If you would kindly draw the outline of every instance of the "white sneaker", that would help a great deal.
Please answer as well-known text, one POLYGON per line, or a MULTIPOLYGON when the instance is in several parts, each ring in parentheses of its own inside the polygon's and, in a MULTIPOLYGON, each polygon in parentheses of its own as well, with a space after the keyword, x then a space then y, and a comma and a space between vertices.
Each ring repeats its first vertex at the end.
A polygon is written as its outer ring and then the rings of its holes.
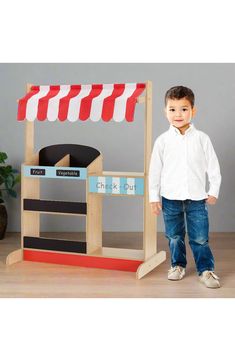
POLYGON ((185 268, 179 266, 176 266, 172 267, 170 268, 172 269, 168 270, 168 280, 172 280, 176 281, 177 280, 181 280, 185 275, 185 268))
POLYGON ((202 273, 199 277, 201 282, 203 282, 204 283, 206 287, 211 288, 218 288, 220 287, 219 278, 213 271, 207 271, 207 270, 203 272, 202 273))

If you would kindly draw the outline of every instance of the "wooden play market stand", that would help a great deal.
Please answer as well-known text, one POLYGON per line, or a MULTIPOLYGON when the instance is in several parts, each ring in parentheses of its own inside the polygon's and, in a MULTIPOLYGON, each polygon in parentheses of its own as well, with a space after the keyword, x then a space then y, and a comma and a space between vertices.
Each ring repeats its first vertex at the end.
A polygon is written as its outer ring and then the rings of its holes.
POLYGON ((22 213, 21 248, 9 254, 7 258, 8 265, 21 261, 43 262, 68 265, 130 271, 135 272, 138 280, 160 264, 167 258, 164 251, 157 252, 156 227, 156 217, 151 212, 148 196, 148 174, 152 145, 152 83, 148 81, 144 83, 110 84, 37 86, 27 85, 27 94, 18 103, 18 121, 26 120, 25 155, 25 161, 22 165, 21 209, 22 213), (88 146, 76 144, 64 144, 50 145, 36 152, 34 150, 34 120, 43 121, 85 121, 89 119, 95 122, 101 120, 105 122, 113 121, 120 122, 124 119, 129 122, 133 122, 136 103, 145 103, 144 162, 144 169, 141 173, 104 171, 102 154, 98 150, 88 146), (102 242, 102 204, 104 196, 143 197, 144 210, 143 249, 127 249, 103 247, 102 242), (86 218, 86 239, 82 241, 46 238, 40 237, 40 214, 71 215, 82 216, 86 218), (40 181, 43 178, 86 180, 86 202, 72 202, 40 199, 40 181))

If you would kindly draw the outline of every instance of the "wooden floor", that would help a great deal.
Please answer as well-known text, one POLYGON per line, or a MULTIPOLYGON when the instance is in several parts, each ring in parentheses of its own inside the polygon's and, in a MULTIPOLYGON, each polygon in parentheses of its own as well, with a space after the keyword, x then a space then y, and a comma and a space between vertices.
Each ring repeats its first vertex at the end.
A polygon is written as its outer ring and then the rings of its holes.
MULTIPOLYGON (((85 268, 28 262, 24 261, 10 266, 5 265, 6 256, 12 251, 20 247, 20 235, 16 233, 8 233, 4 240, 0 240, 0 297, 24 297, 31 298, 35 297, 86 298, 178 298, 220 298, 235 297, 235 233, 211 233, 210 242, 216 263, 216 273, 221 277, 221 289, 208 289, 199 282, 191 252, 187 245, 188 264, 185 278, 177 282, 167 280, 167 271, 169 267, 169 255, 167 243, 163 233, 158 233, 158 250, 167 250, 167 260, 141 280, 137 280, 134 273, 130 272, 85 268)), ((104 246, 109 247, 132 248, 142 248, 142 233, 104 233, 104 246)), ((82 234, 59 234, 59 238, 74 239, 82 234)), ((44 236, 57 237, 56 233, 44 234, 44 236)))

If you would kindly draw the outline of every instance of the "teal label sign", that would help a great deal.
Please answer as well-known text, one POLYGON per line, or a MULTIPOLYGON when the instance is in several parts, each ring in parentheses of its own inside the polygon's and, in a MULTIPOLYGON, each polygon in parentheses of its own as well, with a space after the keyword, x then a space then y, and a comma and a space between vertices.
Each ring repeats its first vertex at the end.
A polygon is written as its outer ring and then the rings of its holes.
POLYGON ((116 177, 102 177, 90 176, 89 179, 89 192, 94 193, 112 194, 131 195, 144 195, 144 178, 138 178, 116 177))
POLYGON ((23 166, 23 170, 24 176, 29 177, 33 177, 54 178, 60 178, 65 179, 67 178, 71 179, 84 180, 87 178, 87 170, 86 168, 82 168, 68 167, 70 168, 62 167, 54 167, 32 166, 23 166))

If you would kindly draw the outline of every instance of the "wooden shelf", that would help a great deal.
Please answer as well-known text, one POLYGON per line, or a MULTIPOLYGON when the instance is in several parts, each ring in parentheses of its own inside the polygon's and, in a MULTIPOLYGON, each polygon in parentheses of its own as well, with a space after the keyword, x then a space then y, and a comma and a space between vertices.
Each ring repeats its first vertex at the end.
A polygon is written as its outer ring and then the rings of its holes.
POLYGON ((37 249, 26 249, 26 247, 23 251, 23 259, 28 261, 59 264, 75 266, 94 268, 99 268, 117 270, 133 272, 136 272, 139 267, 144 261, 139 259, 136 256, 128 259, 127 257, 116 257, 111 253, 109 251, 109 256, 104 256, 97 254, 83 254, 63 252, 45 250, 37 249))
POLYGON ((93 256, 95 256, 111 258, 129 259, 138 260, 143 260, 144 258, 144 252, 143 250, 135 249, 128 249, 116 248, 106 247, 102 247, 98 249, 90 254, 88 255, 93 256))
POLYGON ((135 178, 142 177, 140 178, 144 177, 144 172, 133 172, 117 171, 104 171, 100 174, 96 176, 103 176, 120 177, 126 177, 131 178, 131 177, 135 178))

